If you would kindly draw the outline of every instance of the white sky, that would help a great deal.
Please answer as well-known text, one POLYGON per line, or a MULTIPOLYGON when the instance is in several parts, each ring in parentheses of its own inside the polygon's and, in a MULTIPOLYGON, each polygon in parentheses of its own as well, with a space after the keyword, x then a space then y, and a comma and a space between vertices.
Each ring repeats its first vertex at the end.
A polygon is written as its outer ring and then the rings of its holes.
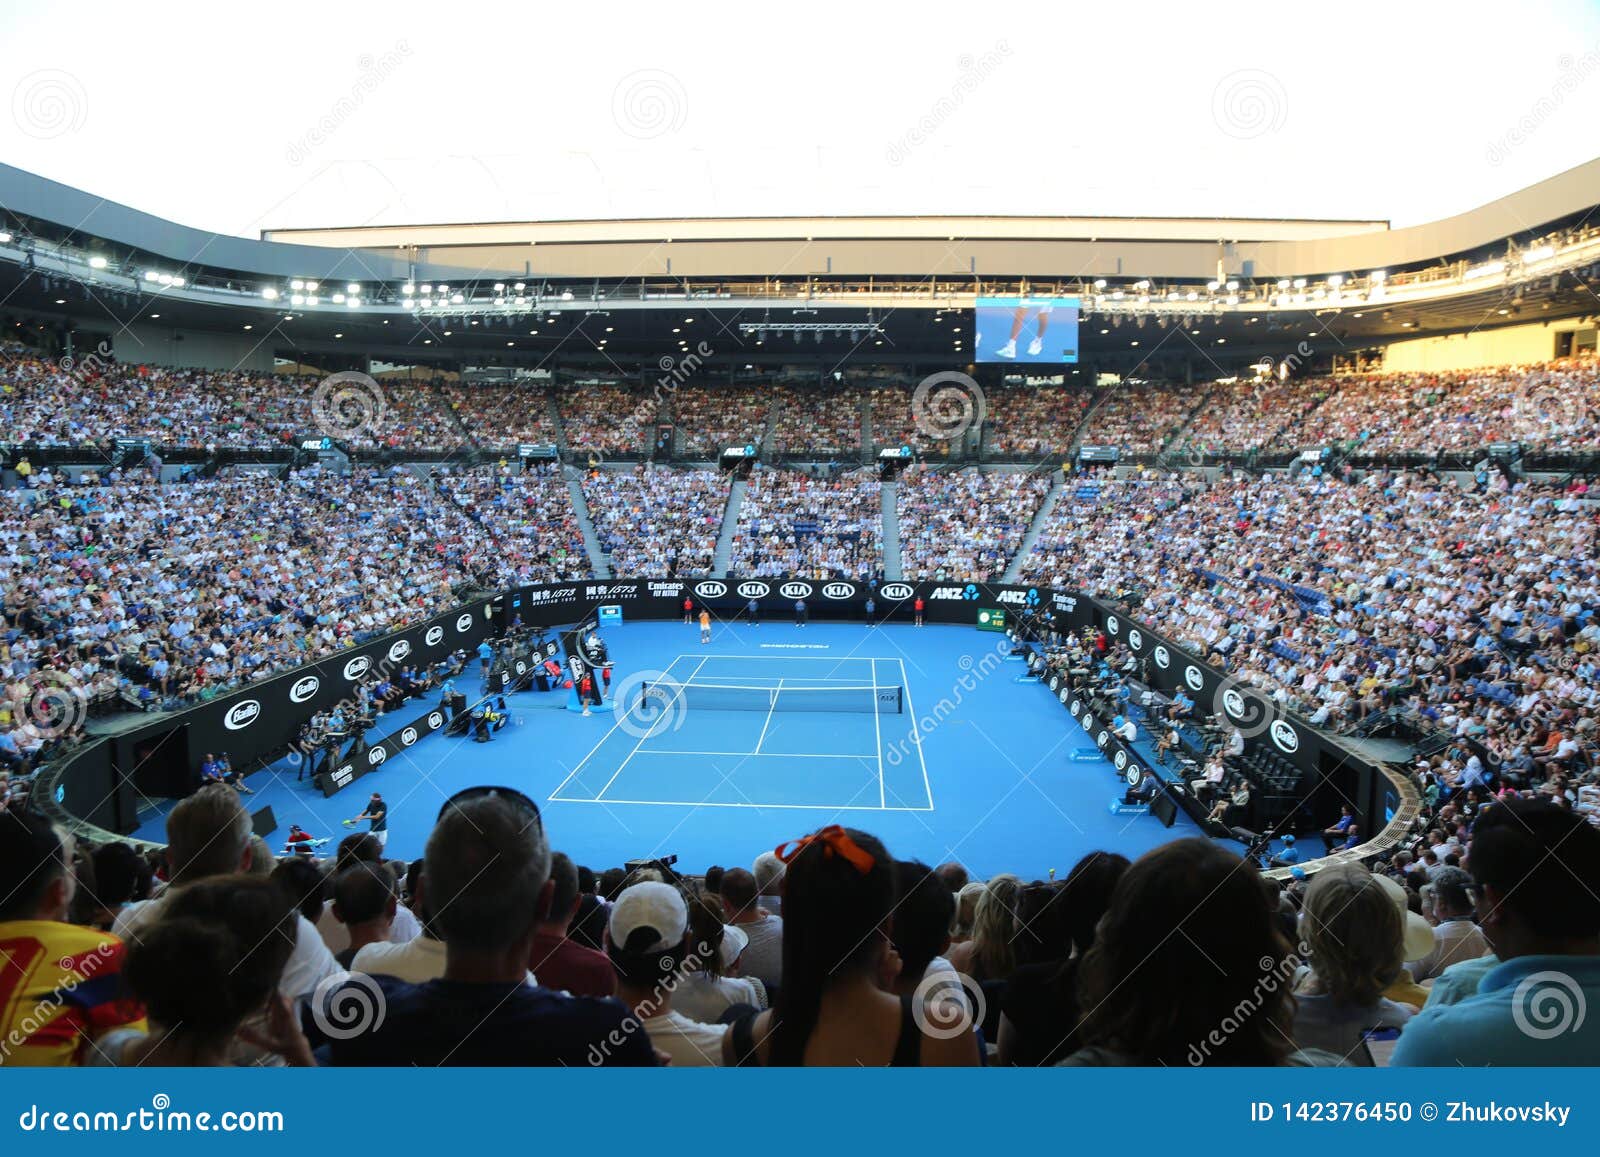
POLYGON ((0 116, 0 160, 188 225, 253 237, 262 227, 520 219, 819 214, 1061 214, 1390 218, 1398 227, 1463 211, 1593 158, 1600 140, 1600 1, 1201 3, 834 2, 461 4, 213 3, 52 3, 0 9, 0 90, 10 96, 10 116, 0 116))

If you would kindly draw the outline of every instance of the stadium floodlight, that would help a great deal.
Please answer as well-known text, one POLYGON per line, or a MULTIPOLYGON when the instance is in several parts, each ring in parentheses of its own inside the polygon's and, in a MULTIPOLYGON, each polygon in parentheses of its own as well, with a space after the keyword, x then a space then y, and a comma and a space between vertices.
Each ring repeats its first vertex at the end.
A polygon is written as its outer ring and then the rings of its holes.
POLYGON ((13 240, 13 236, 8 232, 0 231, 0 244, 8 244, 13 240))
POLYGON ((497 293, 503 293, 505 289, 505 284, 502 282, 496 282, 493 286, 494 291, 497 293))
POLYGON ((306 280, 305 287, 308 292, 316 292, 319 288, 319 282, 312 280, 306 280))
POLYGON ((106 269, 108 262, 104 256, 96 255, 89 258, 88 264, 95 269, 106 269))
POLYGON ((450 289, 449 285, 442 283, 436 286, 437 292, 442 295, 448 294, 450 289))
POLYGON ((1134 283, 1134 290, 1143 291, 1149 290, 1150 282, 1142 279, 1134 283))
POLYGON ((1275 286, 1280 290, 1285 290, 1290 288, 1291 283, 1289 279, 1278 279, 1275 286))
POLYGON ((291 304, 295 306, 300 306, 304 304, 305 300, 302 294, 295 294, 291 296, 291 304))
POLYGON ((1368 278, 1373 284, 1380 285, 1386 281, 1388 271, 1380 269, 1381 270, 1375 270, 1370 273, 1368 278))
POLYGON ((561 300, 565 301, 569 301, 573 300, 573 293, 569 290, 565 290, 561 295, 561 300))
POLYGON ((1338 289, 1344 283, 1344 278, 1342 274, 1331 274, 1327 280, 1329 286, 1334 289, 1338 289))
POLYGON ((413 296, 415 289, 415 285, 411 282, 406 282, 402 288, 402 294, 406 296, 413 296))
POLYGON ((360 285, 356 283, 349 283, 346 287, 346 293, 352 295, 359 295, 361 291, 360 285))
POLYGON ((320 299, 318 295, 314 294, 309 294, 306 299, 307 303, 311 305, 315 305, 319 304, 320 299))
POLYGON ((1106 280, 1102 278, 1095 280, 1093 284, 1096 290, 1104 290, 1107 284, 1106 280))
POLYGON ((151 270, 146 270, 143 276, 143 280, 147 282, 154 282, 158 281, 160 275, 157 271, 151 270))
POLYGON ((1470 268, 1463 274, 1463 280, 1469 280, 1497 274, 1504 271, 1505 263, 1497 260, 1485 263, 1482 265, 1470 268))
POLYGON ((1189 301, 1196 301, 1198 297, 1198 292, 1191 290, 1185 295, 1185 299, 1189 301))
POLYGON ((1226 283, 1226 287, 1230 293, 1237 291, 1239 287, 1239 284, 1237 280, 1230 280, 1226 283))
POLYGON ((425 296, 431 296, 434 287, 430 284, 424 284, 420 287, 421 293, 425 296))
POLYGON ((181 276, 175 276, 171 278, 171 285, 174 287, 182 287, 186 284, 186 280, 181 276))
POLYGON ((277 300, 279 297, 279 292, 275 287, 267 286, 262 291, 262 296, 267 300, 277 300))
POLYGON ((307 288, 303 279, 293 279, 291 282, 291 289, 295 291, 301 291, 307 288))
POLYGON ((1552 245, 1543 245, 1531 248, 1523 252, 1521 260, 1525 263, 1531 263, 1541 261, 1553 256, 1556 252, 1552 245))
POLYGON ((1207 287, 1208 291, 1213 292, 1217 291, 1220 288, 1221 284, 1218 280, 1212 280, 1207 283, 1207 287))
POLYGON ((332 302, 336 304, 343 304, 346 300, 346 295, 342 293, 334 293, 331 298, 332 302))
POLYGON ((1298 290, 1302 290, 1307 286, 1307 281, 1304 277, 1294 279, 1292 283, 1294 289, 1298 290))
POLYGON ((519 281, 515 283, 513 287, 516 292, 521 293, 524 291, 526 287, 524 282, 519 281))
POLYGON ((451 303, 460 305, 464 303, 464 295, 457 293, 451 296, 451 303))

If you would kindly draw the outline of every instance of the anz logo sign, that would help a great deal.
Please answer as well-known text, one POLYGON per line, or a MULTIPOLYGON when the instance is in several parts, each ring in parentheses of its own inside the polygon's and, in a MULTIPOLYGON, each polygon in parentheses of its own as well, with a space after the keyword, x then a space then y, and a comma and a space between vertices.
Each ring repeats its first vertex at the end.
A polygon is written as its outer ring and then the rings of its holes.
POLYGON ((1127 769, 1128 761, 1128 757, 1126 751, 1122 750, 1118 750, 1115 754, 1113 762, 1115 767, 1118 771, 1123 771, 1127 769))
POLYGON ((781 595, 786 598, 795 599, 803 599, 811 596, 814 588, 810 584, 802 582, 789 582, 782 585, 779 589, 781 595))
POLYGON ((230 730, 240 730, 252 724, 259 716, 261 712, 261 706, 258 700, 250 699, 236 704, 227 711, 224 718, 224 726, 230 730))
POLYGON ((444 718, 442 712, 434 711, 429 714, 427 718, 427 725, 431 730, 436 730, 444 725, 444 718))
POLYGON ((997 602, 1004 604, 1019 605, 1029 607, 1037 607, 1040 601, 1039 591, 1035 588, 1030 588, 1025 591, 1019 590, 1009 590, 998 592, 995 597, 997 602))
POLYGON ((698 583, 694 588, 696 595, 702 598, 717 598, 724 597, 727 593, 727 585, 719 581, 710 580, 698 583))
POLYGON ((437 625, 429 628, 425 635, 424 639, 425 645, 432 646, 438 645, 444 637, 444 627, 437 625))
POLYGON ((320 681, 317 676, 309 675, 294 682, 290 689, 289 696, 292 703, 303 703, 315 696, 320 688, 320 681))
POLYGON ((910 584, 897 582, 893 582, 882 585, 879 592, 885 600, 902 601, 913 597, 915 590, 910 584))
POLYGON ((343 677, 346 681, 355 682, 367 674, 371 667, 370 657, 362 655, 354 657, 346 663, 343 669, 343 677))
POLYGON ((1129 631, 1127 639, 1128 644, 1133 651, 1138 651, 1142 649, 1144 640, 1141 632, 1136 629, 1129 631))
POLYGON ((758 599, 766 597, 770 594, 771 589, 769 585, 763 582, 753 581, 741 582, 736 591, 739 596, 748 599, 758 599))
POLYGON ((400 732, 399 741, 402 746, 409 746, 417 742, 419 735, 415 727, 408 726, 400 732))
POLYGON ((855 588, 853 584, 845 582, 832 582, 823 586, 822 591, 823 597, 833 600, 844 600, 853 597, 855 593, 855 588))
POLYGON ((1112 635, 1117 635, 1120 630, 1120 622, 1116 616, 1108 616, 1106 620, 1106 628, 1108 633, 1112 635))
POLYGON ((1273 742, 1278 748, 1286 754, 1295 754, 1298 750, 1300 743, 1298 735, 1294 727, 1284 720, 1280 719, 1273 721, 1270 728, 1270 735, 1273 742))

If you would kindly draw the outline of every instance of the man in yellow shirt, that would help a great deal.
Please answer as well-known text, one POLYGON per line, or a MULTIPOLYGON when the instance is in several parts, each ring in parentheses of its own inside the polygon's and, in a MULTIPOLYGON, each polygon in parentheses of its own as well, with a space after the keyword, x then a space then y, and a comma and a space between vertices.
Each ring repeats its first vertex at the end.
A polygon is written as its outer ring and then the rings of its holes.
POLYGON ((118 1027, 144 1028, 143 1008, 120 994, 119 976, 127 950, 117 936, 65 922, 77 884, 73 868, 73 841, 37 815, 0 811, 0 1065, 61 1066, 83 1064, 99 1036, 118 1027))

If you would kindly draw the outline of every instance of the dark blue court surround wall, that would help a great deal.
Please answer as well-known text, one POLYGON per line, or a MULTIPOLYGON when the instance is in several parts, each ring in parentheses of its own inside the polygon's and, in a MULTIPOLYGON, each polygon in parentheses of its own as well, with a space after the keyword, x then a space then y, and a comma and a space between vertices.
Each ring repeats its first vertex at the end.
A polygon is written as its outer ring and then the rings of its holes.
MULTIPOLYGON (((1240 726, 1249 749, 1266 746, 1296 764, 1309 777, 1311 818, 1336 815, 1340 801, 1355 801, 1369 836, 1391 817, 1396 830, 1415 814, 1416 796, 1409 784, 1355 755, 1251 687, 1227 676, 1160 634, 1130 622, 1118 610, 1079 593, 1034 586, 972 583, 884 582, 875 588, 851 580, 729 578, 725 579, 607 579, 525 586, 468 604, 407 629, 275 677, 188 711, 162 716, 116 740, 112 759, 94 745, 48 775, 45 804, 79 820, 125 832, 135 826, 130 807, 108 807, 103 800, 132 799, 127 780, 137 787, 143 772, 131 755, 140 743, 182 727, 186 742, 176 745, 195 766, 206 752, 227 751, 235 767, 245 768, 288 747, 307 716, 343 700, 365 674, 433 660, 458 648, 471 649, 519 619, 526 626, 552 627, 587 620, 603 605, 619 606, 624 620, 681 618, 685 597, 720 619, 736 618, 754 598, 764 619, 792 618, 794 602, 804 600, 813 619, 866 621, 869 596, 875 622, 912 622, 915 598, 923 598, 927 622, 974 625, 980 609, 1004 608, 1012 614, 1052 610, 1060 627, 1075 632, 1089 626, 1127 644, 1136 655, 1149 659, 1150 681, 1166 693, 1184 686, 1203 712, 1220 711, 1240 726), (1401 800, 1392 817, 1384 814, 1385 796, 1401 800)), ((158 768, 152 779, 171 779, 172 768, 158 768)), ((372 749, 393 755, 392 740, 372 749)))

